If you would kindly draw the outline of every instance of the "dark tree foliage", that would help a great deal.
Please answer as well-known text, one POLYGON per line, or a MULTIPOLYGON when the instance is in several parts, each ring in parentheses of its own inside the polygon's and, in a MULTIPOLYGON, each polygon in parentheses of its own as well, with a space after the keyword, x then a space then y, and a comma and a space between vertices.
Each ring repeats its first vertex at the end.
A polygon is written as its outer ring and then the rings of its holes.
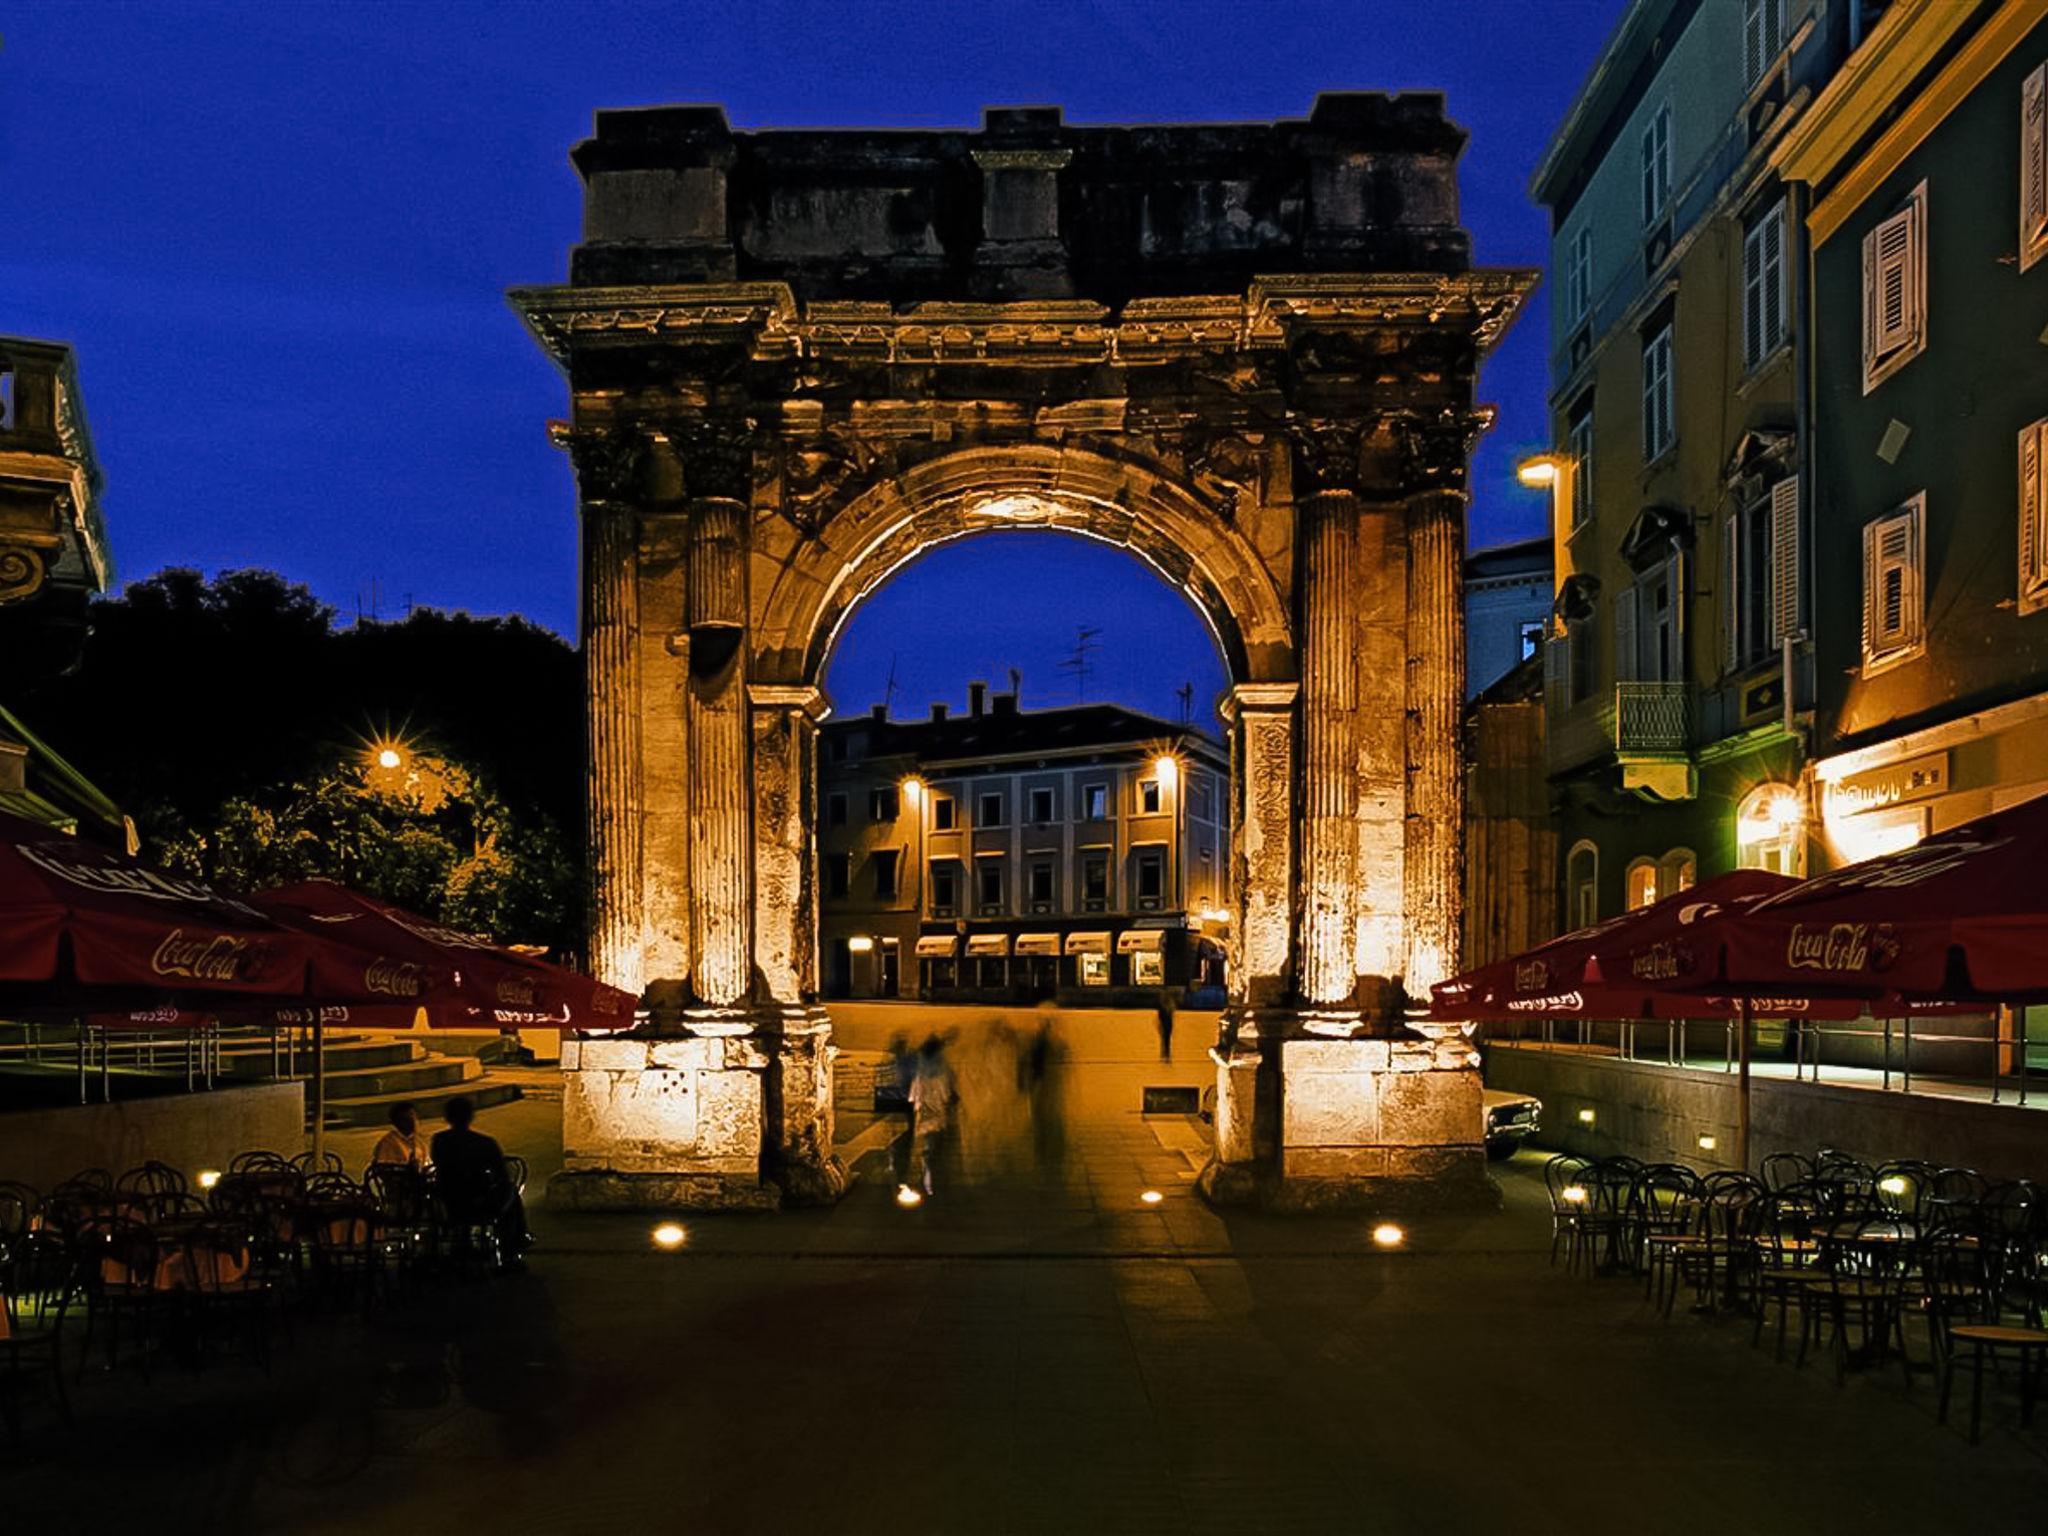
POLYGON ((80 666, 22 700, 41 733, 135 817, 153 854, 246 889, 320 874, 500 939, 572 945, 579 912, 581 839, 563 835, 581 824, 580 662, 559 636, 523 621, 418 610, 402 622, 335 627, 333 609, 272 571, 239 570, 208 579, 193 570, 168 569, 95 604, 80 666), (374 792, 361 773, 374 741, 402 740, 411 754, 443 766, 446 780, 425 804, 374 792))

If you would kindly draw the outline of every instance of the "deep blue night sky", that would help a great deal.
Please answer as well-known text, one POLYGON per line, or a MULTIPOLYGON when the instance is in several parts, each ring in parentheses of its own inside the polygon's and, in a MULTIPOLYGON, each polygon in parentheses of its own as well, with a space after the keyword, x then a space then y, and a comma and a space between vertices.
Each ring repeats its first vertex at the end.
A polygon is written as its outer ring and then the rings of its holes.
MULTIPOLYGON (((563 384, 501 300, 506 287, 562 279, 581 206, 567 154, 600 106, 721 101, 736 127, 977 123, 984 104, 1058 102, 1073 122, 1246 120, 1305 115, 1320 88, 1440 88, 1473 138, 1462 167, 1466 217, 1482 263, 1540 265, 1545 221, 1523 193, 1531 164, 1621 10, 1620 0, 1502 0, 982 4, 818 3, 329 7, 272 3, 15 7, 0 42, 0 170, 8 235, 0 245, 0 331, 68 339, 78 348, 86 409, 108 478, 107 511, 119 569, 130 580, 168 564, 277 567, 350 614, 377 589, 386 617, 412 602, 525 615, 569 633, 575 616, 573 479, 542 428, 566 410, 563 384)), ((1170 633, 1142 631, 1127 558, 1058 538, 1001 535, 940 551, 906 571, 842 637, 831 682, 843 709, 875 699, 895 653, 905 708, 959 695, 967 669, 1017 664, 1038 703, 1079 621, 1139 634, 1123 651, 1155 659, 1115 693, 1162 714, 1191 677, 1203 712, 1221 674, 1192 612, 1170 633)), ((1474 545, 1541 531, 1542 500, 1512 483, 1511 460, 1544 440, 1542 316, 1532 312, 1493 361, 1482 394, 1503 410, 1475 465, 1474 545)))

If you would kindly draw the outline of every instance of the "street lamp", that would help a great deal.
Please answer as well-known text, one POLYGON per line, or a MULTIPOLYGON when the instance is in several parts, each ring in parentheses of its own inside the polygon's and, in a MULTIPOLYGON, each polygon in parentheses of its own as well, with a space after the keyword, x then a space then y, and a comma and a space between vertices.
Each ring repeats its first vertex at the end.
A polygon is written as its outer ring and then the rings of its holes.
POLYGON ((1554 486, 1558 479, 1558 463, 1551 455, 1540 455, 1519 462, 1516 466, 1516 477, 1522 485, 1532 488, 1546 488, 1554 486))

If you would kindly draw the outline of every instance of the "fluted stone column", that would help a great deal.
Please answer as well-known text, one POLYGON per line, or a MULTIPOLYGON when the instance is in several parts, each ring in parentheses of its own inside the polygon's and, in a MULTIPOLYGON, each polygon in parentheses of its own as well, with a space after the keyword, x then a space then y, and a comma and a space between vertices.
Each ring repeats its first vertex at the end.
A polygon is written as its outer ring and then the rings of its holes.
POLYGON ((1357 561, 1357 497, 1347 489, 1323 489, 1305 499, 1300 511, 1302 724, 1303 734, 1302 847, 1303 884, 1300 923, 1299 992, 1311 1007, 1340 1007, 1351 1002, 1355 988, 1355 914, 1357 899, 1356 657, 1353 636, 1357 561))
POLYGON ((812 827, 815 786, 816 721, 824 706, 821 691, 814 687, 753 684, 751 688, 754 788, 754 949, 765 1000, 786 1006, 809 1002, 816 993, 817 894, 812 876, 812 827))
POLYGON ((1465 666, 1465 630, 1462 606, 1464 507, 1462 495, 1442 490, 1419 495, 1409 502, 1408 622, 1409 652, 1407 687, 1409 781, 1404 879, 1408 934, 1406 977, 1410 995, 1425 996, 1429 987, 1456 971, 1461 939, 1464 785, 1460 736, 1465 666))
POLYGON ((641 696, 636 518, 633 507, 621 499, 619 453, 614 443, 578 443, 577 464, 581 487, 582 639, 586 673, 587 817, 591 880, 589 924, 592 970, 602 980, 636 994, 643 988, 643 861, 642 857, 641 696))
MULTIPOLYGON (((735 1009, 748 1002, 752 979, 752 935, 750 726, 746 686, 745 506, 733 496, 698 496, 691 501, 688 581, 689 671, 685 704, 691 761, 689 777, 692 999, 700 1008, 735 1009)), ((691 1028, 707 1033, 703 1020, 694 1020, 691 1028)))

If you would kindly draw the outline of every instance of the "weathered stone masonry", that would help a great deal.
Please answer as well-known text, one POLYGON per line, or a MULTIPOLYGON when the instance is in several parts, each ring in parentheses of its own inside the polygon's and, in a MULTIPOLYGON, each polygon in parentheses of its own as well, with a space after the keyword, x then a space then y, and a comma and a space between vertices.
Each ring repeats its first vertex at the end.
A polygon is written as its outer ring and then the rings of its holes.
POLYGON ((555 432, 575 456, 580 489, 591 762, 592 952, 607 978, 642 991, 647 1020, 632 1037, 569 1047, 563 1198, 596 1205, 756 1204, 832 1197, 829 1023, 815 1001, 815 726, 828 647, 858 600, 930 543, 991 528, 1063 528, 1122 545, 1149 563, 1205 616, 1227 660, 1234 780, 1232 1004, 1219 1039, 1214 1196, 1291 1203, 1481 1188, 1476 1072, 1462 1036, 1406 1026, 1399 1003, 1449 967, 1458 945, 1460 601, 1465 462, 1486 416, 1471 400, 1476 365, 1532 285, 1529 274, 1475 269, 1457 215, 1455 165, 1464 141, 1434 96, 1330 95, 1305 122, 1159 128, 1071 128, 1051 109, 991 110, 980 132, 732 132, 716 108, 606 112, 573 157, 585 184, 585 228, 566 286, 518 290, 513 303, 569 376, 573 411, 555 432))

